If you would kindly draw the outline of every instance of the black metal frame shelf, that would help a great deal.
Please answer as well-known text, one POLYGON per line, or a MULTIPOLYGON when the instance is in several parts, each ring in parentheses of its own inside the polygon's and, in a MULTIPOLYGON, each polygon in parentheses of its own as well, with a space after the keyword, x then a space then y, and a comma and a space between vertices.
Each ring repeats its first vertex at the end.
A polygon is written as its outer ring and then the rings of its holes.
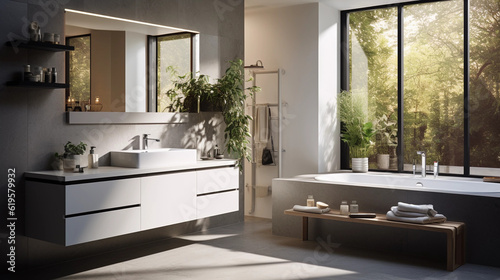
POLYGON ((34 49, 48 51, 56 52, 65 51, 73 51, 74 47, 72 46, 57 44, 46 42, 24 41, 14 40, 16 41, 9 41, 5 44, 14 48, 19 48, 34 49))
POLYGON ((61 88, 68 88, 70 84, 62 83, 47 83, 41 82, 21 81, 10 81, 5 84, 8 86, 24 87, 39 88, 50 88, 54 89, 61 88))

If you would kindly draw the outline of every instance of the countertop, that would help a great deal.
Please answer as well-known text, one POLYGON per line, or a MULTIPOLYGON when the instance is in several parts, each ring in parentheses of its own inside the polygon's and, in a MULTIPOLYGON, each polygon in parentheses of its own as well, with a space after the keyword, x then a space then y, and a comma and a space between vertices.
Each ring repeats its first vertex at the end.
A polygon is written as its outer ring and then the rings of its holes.
POLYGON ((215 159, 213 160, 200 160, 193 164, 188 164, 158 168, 138 169, 140 168, 129 168, 108 166, 104 166, 94 169, 84 168, 84 173, 73 173, 56 170, 40 171, 29 171, 24 173, 26 179, 37 179, 61 182, 73 182, 85 180, 89 180, 109 178, 116 177, 133 176, 158 173, 201 169, 217 167, 233 166, 236 164, 236 160, 232 159, 215 159))

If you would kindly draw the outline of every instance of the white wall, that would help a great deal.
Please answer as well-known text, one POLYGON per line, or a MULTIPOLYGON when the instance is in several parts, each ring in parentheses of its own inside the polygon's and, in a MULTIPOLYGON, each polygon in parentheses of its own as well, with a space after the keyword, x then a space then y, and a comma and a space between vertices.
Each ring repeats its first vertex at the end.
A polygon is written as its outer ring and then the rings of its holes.
POLYGON ((125 98, 124 100, 125 86, 125 32, 119 31, 112 31, 92 30, 91 35, 91 93, 94 100, 98 95, 103 106, 102 111, 121 112, 125 112, 125 98))
MULTIPOLYGON (((283 177, 291 177, 303 174, 332 171, 339 168, 339 155, 338 130, 335 114, 335 100, 338 89, 338 50, 337 46, 340 16, 339 11, 324 4, 313 3, 274 9, 250 11, 245 14, 245 65, 253 64, 258 60, 262 60, 265 68, 271 70, 279 68, 284 70, 281 85, 283 108, 283 118, 282 134, 284 151, 282 160, 283 177)), ((250 187, 245 192, 246 201, 245 214, 251 205, 250 187)), ((256 216, 270 216, 271 213, 261 214, 256 204, 256 216)), ((247 179, 252 174, 247 173, 247 179)))
POLYGON ((340 125, 337 120, 336 99, 337 93, 340 89, 340 50, 339 46, 340 40, 340 12, 334 8, 319 2, 319 73, 318 82, 319 86, 318 97, 318 129, 319 133, 318 142, 318 172, 322 173, 340 169, 340 125))
POLYGON ((147 94, 146 89, 146 85, 147 79, 146 74, 147 64, 146 66, 147 58, 147 35, 133 32, 126 32, 125 39, 125 53, 126 51, 125 60, 125 68, 126 76, 125 85, 126 112, 146 112, 147 102, 146 98, 147 94))

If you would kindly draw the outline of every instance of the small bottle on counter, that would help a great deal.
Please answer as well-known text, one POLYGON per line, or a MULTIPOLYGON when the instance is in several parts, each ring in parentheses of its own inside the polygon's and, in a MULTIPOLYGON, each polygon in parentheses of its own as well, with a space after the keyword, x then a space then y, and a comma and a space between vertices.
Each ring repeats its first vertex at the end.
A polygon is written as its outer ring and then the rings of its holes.
POLYGON ((359 211, 359 207, 356 200, 353 200, 350 205, 350 213, 358 213, 359 211))
POLYGON ((91 146, 91 148, 90 152, 88 156, 88 168, 97 169, 99 165, 98 158, 99 160, 98 154, 95 154, 95 150, 93 149, 97 148, 95 146, 91 146))
POLYGON ((306 206, 307 205, 309 207, 313 207, 315 206, 315 202, 313 196, 314 195, 308 195, 307 202, 306 206))
POLYGON ((349 215, 349 204, 348 206, 347 201, 342 201, 341 205, 340 206, 340 214, 343 215, 349 215))

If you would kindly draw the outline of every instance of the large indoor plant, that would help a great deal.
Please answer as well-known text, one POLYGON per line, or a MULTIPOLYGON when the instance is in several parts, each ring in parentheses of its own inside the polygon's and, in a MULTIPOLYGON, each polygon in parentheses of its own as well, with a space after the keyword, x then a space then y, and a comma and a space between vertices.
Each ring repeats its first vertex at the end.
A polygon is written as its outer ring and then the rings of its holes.
POLYGON ((178 75, 172 67, 166 69, 168 70, 173 78, 173 87, 166 92, 166 94, 171 101, 170 105, 168 107, 169 111, 175 112, 175 111, 196 113, 200 111, 200 101, 206 101, 209 97, 210 93, 212 90, 212 85, 209 81, 209 77, 210 76, 192 73, 188 73, 183 75, 178 75))
POLYGON ((221 111, 226 127, 224 132, 225 146, 228 154, 237 159, 241 171, 243 159, 251 160, 251 156, 249 144, 249 138, 251 137, 249 125, 252 117, 245 113, 245 100, 261 89, 255 86, 245 88, 244 70, 243 63, 241 59, 228 62, 231 63, 222 77, 218 79, 212 84, 209 83, 209 77, 205 75, 197 75, 189 74, 179 77, 174 83, 174 87, 166 93, 172 101, 170 111, 176 111, 187 112, 192 105, 192 100, 204 101, 210 103, 212 110, 221 111))
POLYGON ((349 147, 350 156, 352 160, 352 168, 353 172, 368 172, 368 157, 370 153, 371 141, 375 131, 374 131, 372 122, 368 121, 367 97, 365 93, 357 92, 342 91, 338 96, 338 116, 341 122, 341 138, 349 147))

